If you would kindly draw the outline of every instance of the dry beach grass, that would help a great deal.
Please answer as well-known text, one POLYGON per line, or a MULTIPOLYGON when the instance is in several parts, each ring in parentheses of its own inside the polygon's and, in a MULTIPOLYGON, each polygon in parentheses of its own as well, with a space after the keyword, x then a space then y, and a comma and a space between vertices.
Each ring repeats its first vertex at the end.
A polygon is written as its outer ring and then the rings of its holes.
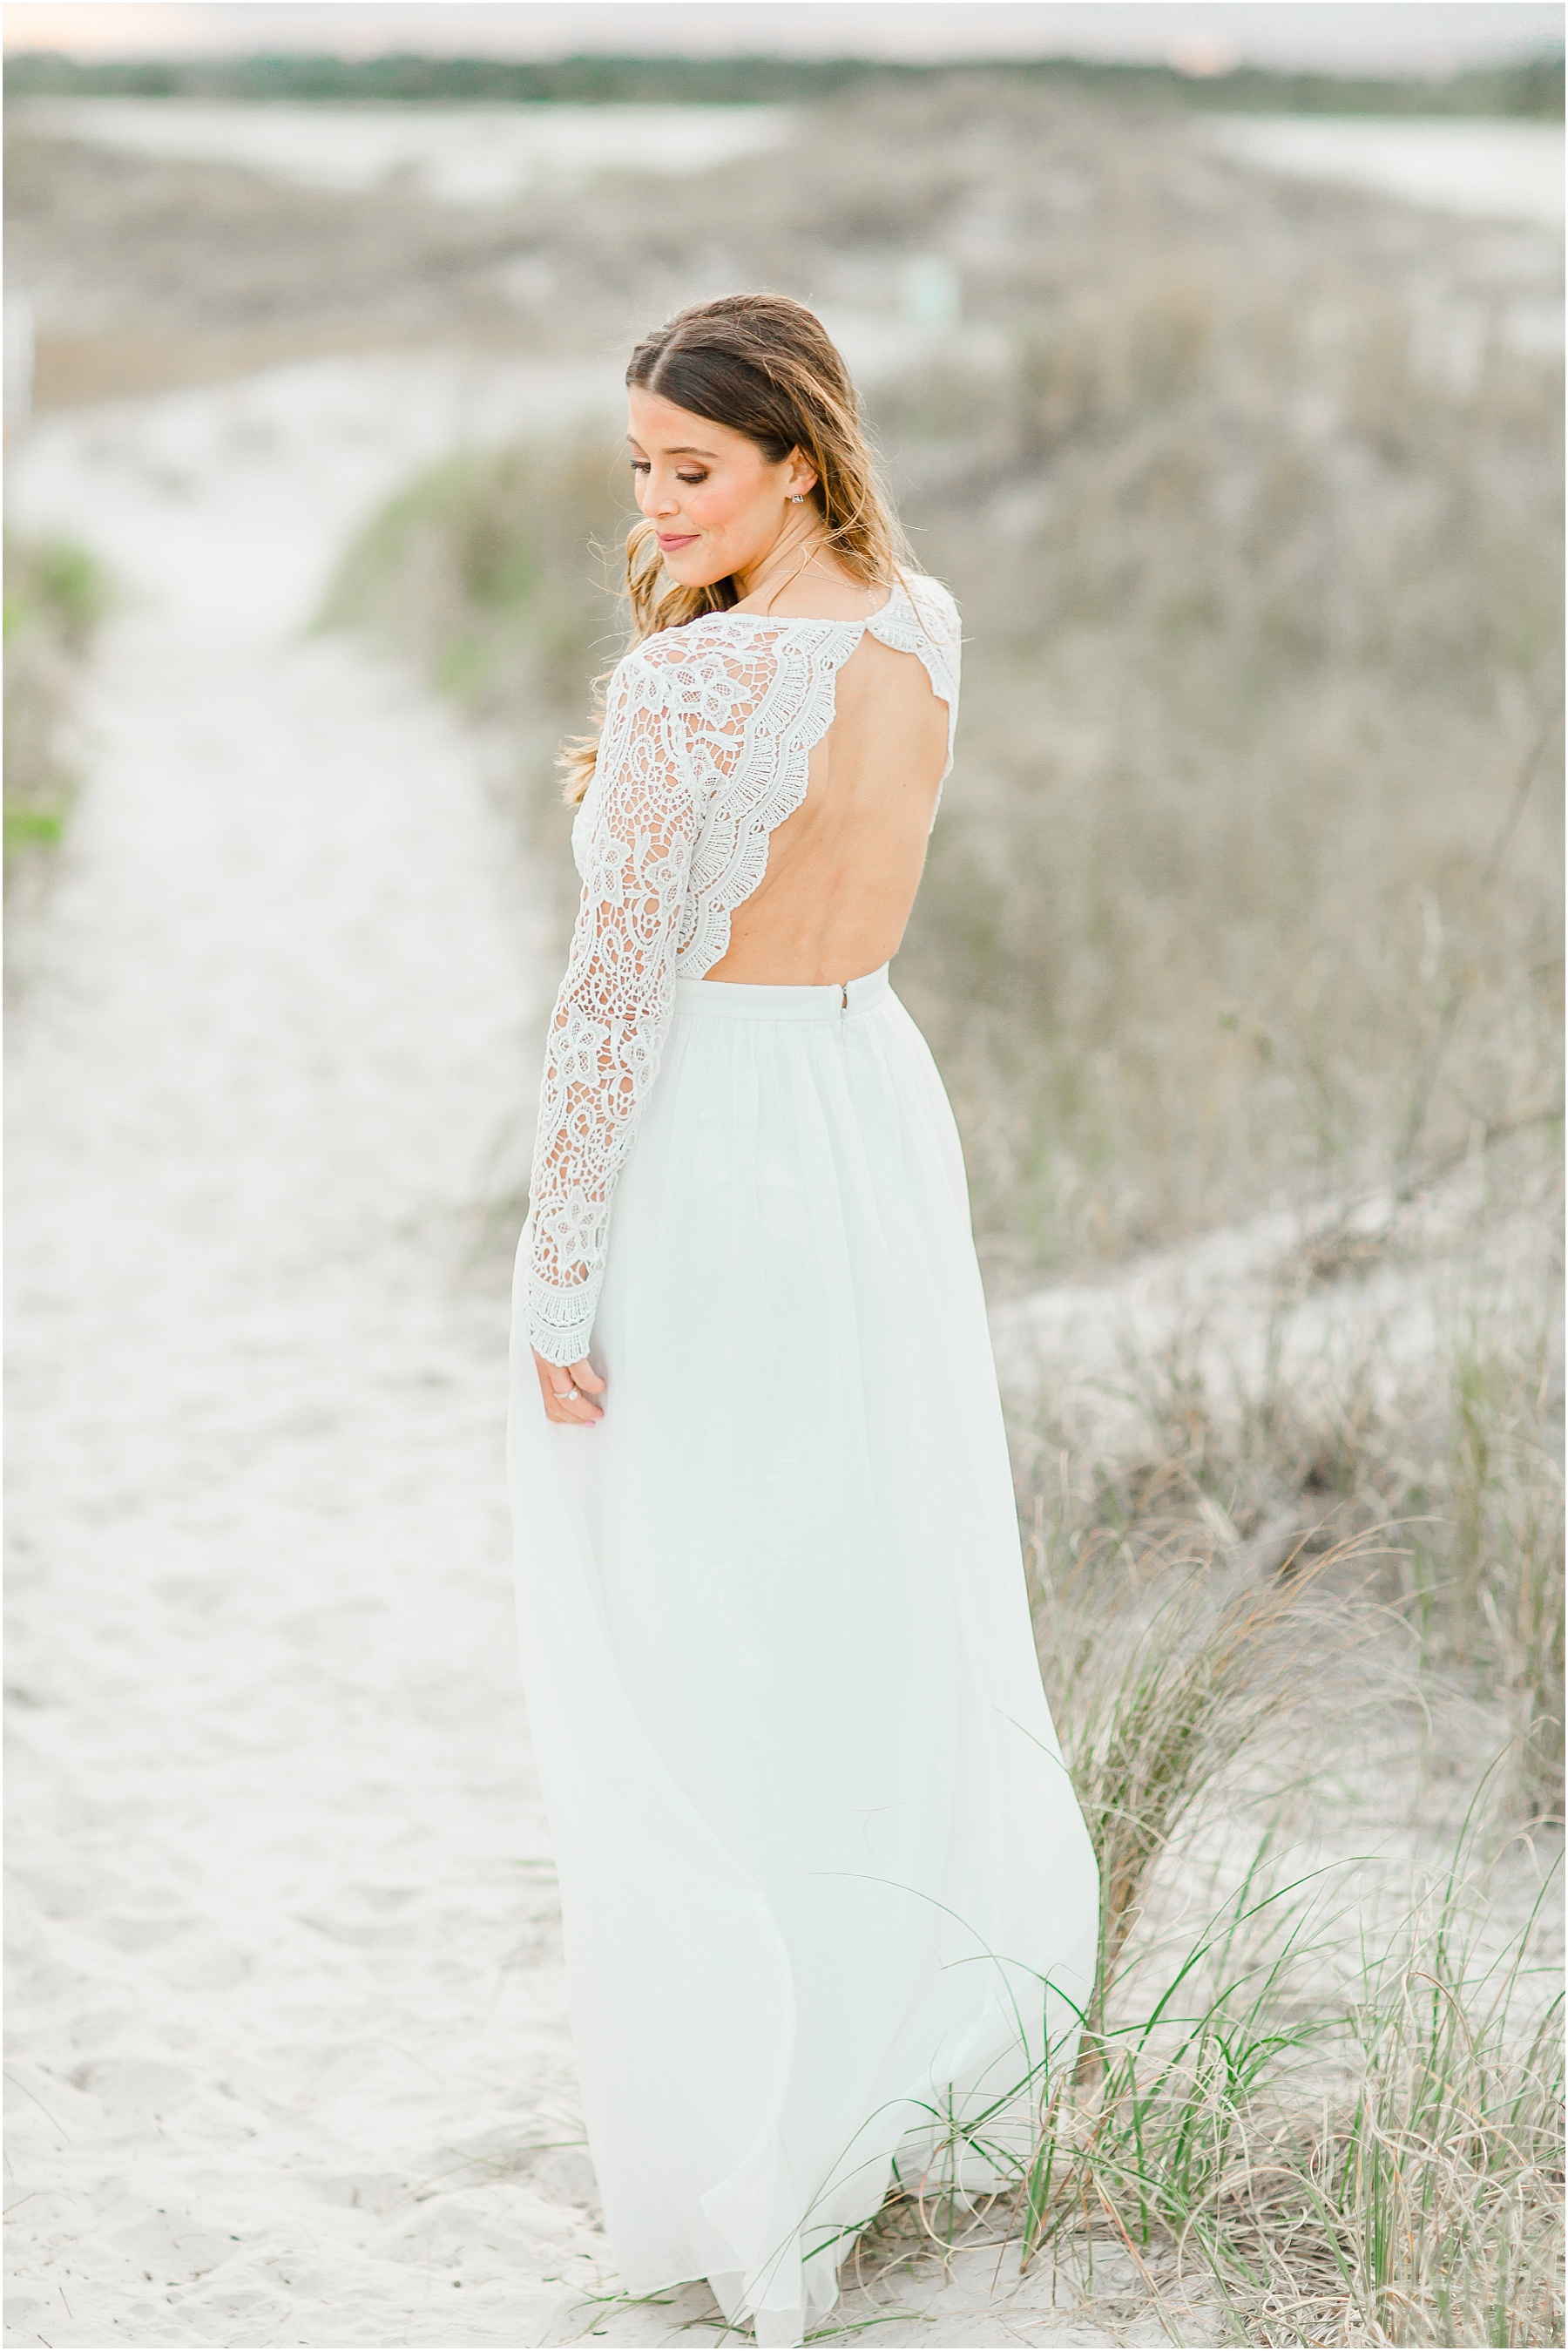
MULTIPOLYGON (((680 298, 745 281, 784 285, 842 318, 921 558, 958 590, 971 632, 960 759, 897 980, 936 1047, 963 1129, 1010 1412, 1044 1670, 1106 1869, 1102 1998, 1075 2076, 1034 2085, 1038 2142, 1000 2200, 965 2204, 933 2177, 894 2203, 857 2251, 836 2332, 942 2341, 1547 2344, 1561 2340, 1561 2056, 1549 1916, 1562 1810, 1563 1510, 1559 1455, 1556 768, 1560 364, 1531 340, 1554 242, 1247 175, 1162 114, 953 81, 919 93, 863 92, 805 115, 794 150, 758 160, 743 212, 721 175, 461 214, 272 192, 243 175, 37 151, 20 193, 30 252, 59 257, 88 214, 105 266, 68 314, 99 345, 133 322, 239 335, 449 336, 597 352, 680 298), (961 271, 964 323, 943 333, 897 322, 900 267, 923 252, 961 271)), ((410 661, 480 724, 558 941, 572 895, 551 757, 617 638, 611 571, 621 504, 609 441, 596 423, 469 448, 408 481, 346 548, 321 612, 410 661)), ((607 2298, 582 2308, 581 2333, 625 2343, 711 2334, 700 2297, 639 2313, 607 2298)))

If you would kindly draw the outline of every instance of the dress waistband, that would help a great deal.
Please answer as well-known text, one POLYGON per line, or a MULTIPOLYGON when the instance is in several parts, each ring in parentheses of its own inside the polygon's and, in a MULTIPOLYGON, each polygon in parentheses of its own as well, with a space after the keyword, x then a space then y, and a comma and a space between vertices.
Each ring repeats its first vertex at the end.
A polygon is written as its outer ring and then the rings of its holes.
POLYGON ((891 995, 888 964, 871 973, 846 982, 818 986, 770 986, 719 982, 677 976, 674 1009, 678 1017, 701 1016, 767 1020, 833 1020, 873 1009, 891 995))

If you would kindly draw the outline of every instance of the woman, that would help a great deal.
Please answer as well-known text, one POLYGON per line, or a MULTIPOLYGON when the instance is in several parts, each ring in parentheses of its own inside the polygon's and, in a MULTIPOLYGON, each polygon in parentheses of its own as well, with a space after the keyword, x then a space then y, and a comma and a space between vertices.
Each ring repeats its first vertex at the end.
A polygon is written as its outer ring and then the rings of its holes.
POLYGON ((913 569, 876 481, 851 381, 819 321, 788 299, 740 296, 687 309, 638 348, 628 368, 630 459, 642 520, 628 541, 635 643, 614 671, 573 837, 584 893, 548 1040, 529 1222, 519 1251, 511 1463, 525 1681, 561 1876, 574 2026, 607 2227, 629 2292, 701 2276, 761 2345, 792 2345, 836 2301, 837 2264, 890 2183, 958 2148, 969 2178, 1021 2126, 1008 2088, 1061 2068, 1091 1981, 1097 1911, 1094 1861, 1057 1749, 1033 1648, 1004 1437, 957 1133, 928 1049, 888 985, 948 767, 958 704, 960 624, 949 593, 913 569))

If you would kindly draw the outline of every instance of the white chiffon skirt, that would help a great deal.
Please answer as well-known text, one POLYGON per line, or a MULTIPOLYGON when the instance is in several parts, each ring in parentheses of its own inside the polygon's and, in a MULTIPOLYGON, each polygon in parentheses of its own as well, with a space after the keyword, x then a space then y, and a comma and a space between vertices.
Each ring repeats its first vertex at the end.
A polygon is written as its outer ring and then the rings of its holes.
POLYGON ((1067 2063, 1096 1958, 1096 1865, 1054 1734, 1033 1645, 1004 1435, 957 1133, 934 1062, 881 968, 847 990, 682 981, 662 1063, 618 1186, 592 1357, 608 1381, 604 1421, 590 1430, 545 1421, 522 1312, 516 1314, 510 1456, 524 1677, 560 1873, 571 2005, 588 2131, 610 2241, 630 2294, 706 2277, 728 2316, 765 2345, 794 2345, 837 2297, 837 2266, 893 2179, 951 2159, 972 2185, 1002 2146, 1016 2147, 1050 2074, 1067 2063))

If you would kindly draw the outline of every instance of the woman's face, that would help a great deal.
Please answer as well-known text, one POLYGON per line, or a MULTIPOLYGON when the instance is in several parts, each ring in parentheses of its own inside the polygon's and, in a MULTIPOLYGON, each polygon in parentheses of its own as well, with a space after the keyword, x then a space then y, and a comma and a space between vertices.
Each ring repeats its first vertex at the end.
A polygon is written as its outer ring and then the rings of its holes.
POLYGON ((655 527, 666 570, 681 586, 699 586, 750 572, 776 544, 786 519, 804 511, 789 503, 794 496, 805 497, 815 482, 815 473, 796 452, 774 465, 748 435, 681 409, 658 395, 634 386, 629 392, 628 441, 638 506, 655 527))

